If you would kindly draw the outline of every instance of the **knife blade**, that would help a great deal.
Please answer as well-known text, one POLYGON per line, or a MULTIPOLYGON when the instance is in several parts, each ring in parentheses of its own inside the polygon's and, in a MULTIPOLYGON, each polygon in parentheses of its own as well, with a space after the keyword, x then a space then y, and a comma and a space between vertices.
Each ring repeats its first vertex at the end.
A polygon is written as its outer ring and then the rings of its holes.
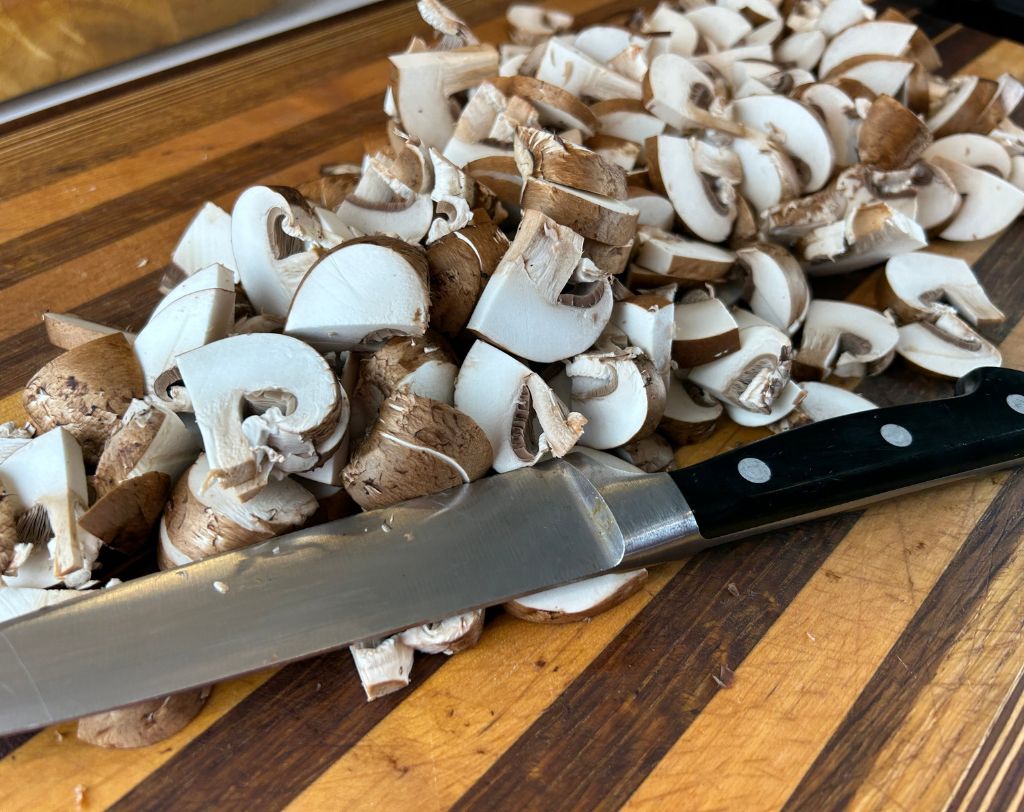
POLYGON ((576 454, 389 508, 360 514, 142 579, 0 625, 0 736, 211 683, 228 677, 301 658, 605 572, 636 568, 688 555, 705 548, 929 486, 1021 463, 1024 458, 1024 372, 985 368, 960 379, 954 398, 869 411, 824 421, 766 439, 669 474, 641 474, 606 455, 576 454))

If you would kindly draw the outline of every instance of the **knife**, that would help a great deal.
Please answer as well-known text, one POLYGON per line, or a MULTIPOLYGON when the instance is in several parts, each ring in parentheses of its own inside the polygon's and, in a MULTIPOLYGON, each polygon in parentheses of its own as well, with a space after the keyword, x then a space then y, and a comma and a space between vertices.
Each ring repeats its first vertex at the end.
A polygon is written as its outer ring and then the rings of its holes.
POLYGON ((1024 372, 983 367, 958 380, 954 398, 866 411, 816 423, 742 447, 672 473, 647 474, 582 453, 486 479, 439 494, 302 530, 241 550, 140 579, 0 625, 0 736, 215 682, 228 677, 284 663, 602 573, 637 568, 693 554, 705 548, 946 482, 1024 462, 1024 372))

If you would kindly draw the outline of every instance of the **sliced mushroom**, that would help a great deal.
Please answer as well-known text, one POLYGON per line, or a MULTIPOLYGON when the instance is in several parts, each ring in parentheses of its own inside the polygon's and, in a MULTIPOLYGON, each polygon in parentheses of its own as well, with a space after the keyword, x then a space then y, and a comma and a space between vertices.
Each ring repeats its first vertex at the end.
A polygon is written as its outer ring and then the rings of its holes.
POLYGON ((810 302, 810 291, 804 272, 795 258, 783 247, 769 243, 759 243, 753 246, 739 250, 736 255, 738 264, 745 272, 744 298, 754 313, 790 335, 795 334, 806 315, 810 302))
POLYGON ((647 570, 641 569, 622 573, 613 573, 528 595, 506 603, 503 608, 510 614, 522 620, 538 623, 567 623, 585 620, 596 616, 620 604, 639 591, 647 579, 647 570))
POLYGON ((824 52, 827 42, 826 37, 818 30, 795 32, 778 44, 775 54, 779 62, 792 64, 796 67, 811 71, 816 66, 824 52))
POLYGON ((927 119, 927 123, 937 138, 962 132, 972 132, 976 122, 995 97, 998 89, 998 82, 976 76, 968 75, 953 79, 945 99, 937 111, 927 119))
MULTIPOLYGON (((231 215, 212 202, 206 202, 198 211, 182 235, 171 257, 171 267, 165 272, 160 291, 166 293, 180 282, 180 278, 188 277, 209 266, 219 264, 235 272, 237 267, 233 250, 231 215)), ((240 281, 236 274, 234 282, 240 281)))
POLYGON ((824 120, 834 151, 836 167, 841 169, 857 163, 860 159, 858 151, 859 136, 863 121, 857 112, 854 100, 841 88, 835 85, 826 83, 812 83, 804 86, 795 91, 794 96, 817 112, 824 120))
MULTIPOLYGON (((462 110, 451 136, 443 151, 444 157, 458 166, 464 166, 474 159, 490 156, 506 156, 511 154, 511 143, 514 128, 507 119, 506 113, 511 100, 490 82, 483 82, 476 89, 462 110), (505 137, 495 138, 499 131, 505 137), (510 132, 504 133, 506 127, 510 132)), ((531 105, 530 109, 535 117, 538 113, 531 105)), ((519 101, 528 104, 524 99, 519 101)))
POLYGON ((549 37, 570 29, 573 23, 573 16, 564 12, 546 9, 534 4, 513 4, 507 9, 506 14, 510 38, 513 42, 525 45, 536 45, 549 37))
POLYGON ((548 132, 533 128, 520 127, 517 131, 515 141, 515 161, 524 180, 534 177, 595 194, 620 199, 626 198, 626 180, 624 171, 619 167, 605 161, 591 150, 571 144, 548 132))
POLYGON ((118 709, 84 717, 78 721, 77 738, 89 744, 110 749, 124 749, 145 747, 167 739, 181 730, 197 716, 204 706, 211 690, 209 686, 156 699, 149 700, 118 709))
POLYGON ((511 154, 506 156, 493 156, 473 160, 465 166, 466 173, 492 191, 513 220, 518 219, 520 212, 520 203, 523 187, 523 180, 511 154))
POLYGON ((349 241, 328 253, 312 267, 295 294, 285 326, 285 333, 325 350, 345 350, 365 348, 395 335, 422 335, 427 328, 429 308, 428 265, 421 249, 391 238, 381 236, 349 241))
POLYGON ((628 190, 627 203, 639 212, 638 227, 649 226, 665 231, 671 231, 675 218, 675 210, 670 201, 663 196, 650 190, 632 186, 628 190))
POLYGON ((924 153, 924 158, 930 161, 937 157, 995 173, 1004 179, 1008 179, 1012 170, 1010 154, 1000 143, 987 136, 974 133, 961 133, 938 139, 924 153))
POLYGON ((738 425, 750 428, 762 428, 776 423, 784 419, 798 408, 805 395, 804 390, 790 379, 774 399, 770 409, 767 413, 757 412, 731 404, 726 404, 725 409, 729 418, 738 425))
POLYGON ((476 341, 466 356, 456 381, 455 402, 456 408, 468 415, 486 432, 494 453, 493 468, 499 473, 535 464, 549 451, 558 458, 568 453, 582 434, 586 420, 579 413, 570 413, 542 378, 517 360, 483 341, 476 341))
POLYGON ((46 589, 27 587, 13 587, 5 586, 0 581, 0 625, 21 616, 80 597, 84 597, 85 592, 63 589, 46 589))
POLYGON ((929 157, 928 147, 932 140, 931 133, 926 124, 912 112, 890 96, 880 95, 874 100, 859 130, 858 153, 861 161, 884 170, 900 169, 914 163, 923 155, 929 157))
POLYGON ((683 13, 673 8, 667 2, 661 2, 646 18, 643 25, 643 32, 650 34, 657 32, 667 32, 669 36, 666 45, 669 52, 683 56, 692 56, 696 51, 699 44, 700 35, 694 23, 683 13))
POLYGON ((688 369, 706 364, 724 356, 741 350, 739 329, 727 306, 719 299, 712 297, 707 299, 680 303, 675 306, 672 357, 680 369, 688 369))
POLYGON ((635 231, 639 212, 624 202, 537 178, 531 177, 526 179, 522 195, 521 204, 524 209, 533 209, 546 215, 554 221, 570 228, 581 236, 609 244, 621 245, 631 240, 635 231))
POLYGON ((994 235, 1009 225, 1024 211, 1024 192, 1009 182, 989 172, 941 157, 935 157, 931 163, 946 173, 962 196, 962 204, 958 212, 940 234, 943 239, 958 241, 980 240, 994 235))
POLYGON ((619 98, 641 98, 641 86, 639 82, 616 73, 572 45, 557 38, 551 38, 544 49, 536 75, 538 80, 555 85, 579 97, 586 97, 599 100, 619 98))
POLYGON ((337 449, 348 423, 348 400, 330 367, 316 351, 294 338, 273 334, 233 336, 179 356, 178 367, 192 402, 214 480, 242 500, 250 499, 266 486, 271 471, 295 472, 313 469, 337 449))
POLYGON ((77 519, 80 527, 102 541, 106 546, 124 553, 133 553, 141 549, 158 523, 171 491, 171 478, 163 472, 152 471, 127 479, 110 489, 77 519))
POLYGON ((478 44, 479 40, 474 35, 467 24, 450 9, 437 0, 417 0, 417 10, 421 17, 437 34, 441 35, 441 40, 438 47, 443 50, 478 44))
POLYGON ((640 232, 640 247, 635 257, 636 264, 645 269, 664 276, 691 284, 724 279, 735 264, 737 254, 723 248, 694 240, 689 240, 667 232, 646 228, 640 232))
POLYGON ((586 139, 585 146, 592 150, 602 160, 627 172, 634 170, 641 158, 643 148, 641 144, 619 137, 603 134, 599 134, 586 139))
POLYGON ((805 396, 794 410, 771 427, 773 431, 779 432, 844 415, 870 410, 877 408, 875 404, 862 396, 840 387, 816 381, 809 381, 800 383, 800 388, 804 390, 805 396))
POLYGON ((958 212, 962 204, 962 199, 954 184, 947 174, 937 166, 922 160, 914 167, 915 179, 915 188, 917 192, 917 211, 914 219, 929 233, 943 229, 958 212))
POLYGON ((362 685, 369 701, 382 697, 406 687, 409 683, 414 660, 414 649, 403 642, 398 634, 380 641, 368 641, 351 646, 350 650, 362 685))
POLYGON ((934 322, 916 322, 899 328, 899 341, 896 350, 901 357, 915 368, 928 374, 944 378, 956 379, 979 367, 1002 366, 1002 357, 998 348, 976 333, 964 322, 951 313, 945 313, 934 322))
POLYGON ((83 456, 88 463, 93 463, 99 458, 104 444, 133 399, 142 397, 144 393, 143 376, 131 347, 121 333, 115 333, 83 344, 58 356, 35 373, 24 391, 23 404, 34 427, 41 433, 63 426, 81 444, 83 456))
POLYGON ((494 87, 509 97, 518 96, 529 102, 538 112, 541 124, 546 127, 562 130, 569 129, 579 129, 585 138, 597 132, 598 124, 595 114, 579 98, 557 85, 528 76, 498 77, 490 80, 494 87))
POLYGON ((783 151, 764 138, 735 138, 730 146, 739 160, 742 168, 742 178, 739 188, 742 196, 759 212, 798 196, 802 189, 800 178, 792 159, 783 151))
POLYGON ((905 52, 916 30, 916 25, 889 21, 870 21, 851 26, 840 32, 830 40, 819 63, 819 74, 826 77, 838 66, 847 61, 856 57, 881 55, 900 56, 905 52))
POLYGON ((0 424, 0 464, 16 451, 28 444, 35 435, 35 430, 31 423, 26 423, 22 427, 11 421, 0 424))
POLYGON ((438 622, 430 623, 404 630, 397 636, 406 646, 426 654, 444 654, 450 656, 474 646, 478 641, 483 630, 484 620, 484 610, 478 609, 451 617, 438 622))
POLYGON ((732 48, 751 33, 753 26, 737 11, 722 6, 706 5, 686 11, 686 17, 696 27, 703 38, 714 45, 717 50, 732 48))
POLYGON ((135 334, 90 321, 71 314, 59 314, 46 311, 43 315, 43 322, 49 344, 64 350, 69 350, 101 337, 117 333, 122 333, 130 344, 134 340, 135 334))
POLYGON ((625 245, 612 245, 589 239, 584 239, 582 254, 583 259, 590 260, 604 275, 616 275, 621 273, 627 266, 633 250, 635 241, 631 239, 625 245))
POLYGON ((846 220, 816 229, 802 239, 797 250, 804 261, 804 268, 809 275, 826 275, 865 268, 900 254, 911 252, 927 246, 927 240, 922 228, 913 220, 886 203, 875 203, 859 207, 846 220))
POLYGON ((832 374, 842 377, 861 377, 879 374, 887 368, 893 359, 899 334, 895 325, 890 317, 871 308, 847 302, 817 299, 811 303, 804 326, 800 348, 794 364, 794 377, 801 380, 823 380, 832 374))
POLYGON ((616 139, 627 144, 635 144, 639 149, 635 160, 642 160, 644 155, 643 149, 646 138, 663 133, 666 126, 664 121, 647 111, 642 102, 632 99, 614 99, 596 103, 590 108, 598 121, 598 135, 592 136, 588 145, 597 150, 602 139, 616 139))
POLYGON ((842 63, 824 77, 828 82, 835 82, 842 80, 853 80, 866 87, 876 94, 886 94, 892 96, 901 96, 918 63, 906 57, 869 55, 853 58, 842 63))
POLYGON ((860 0, 831 0, 823 9, 816 22, 816 28, 831 40, 844 30, 853 25, 874 19, 875 15, 874 9, 860 0))
POLYGON ((426 164, 426 159, 417 149, 403 151, 405 155, 415 154, 419 160, 404 168, 397 160, 390 165, 376 158, 371 157, 359 185, 341 204, 337 212, 343 222, 360 233, 372 235, 389 235, 411 243, 419 242, 428 232, 434 221, 434 204, 428 192, 432 173, 426 164), (407 168, 423 172, 405 172, 407 168))
POLYGON ((671 445, 662 435, 656 433, 634 440, 612 451, 617 456, 635 466, 640 470, 649 473, 665 471, 675 467, 674 453, 671 445))
POLYGON ((666 407, 659 429, 676 447, 701 442, 711 435, 723 411, 722 405, 692 385, 671 377, 668 381, 666 407))
MULTIPOLYGON (((691 60, 674 53, 660 54, 653 59, 643 84, 643 102, 646 109, 666 124, 684 132, 711 124, 740 134, 727 118, 710 113, 709 108, 715 96, 715 89, 710 78, 691 60)), ((648 139, 661 134, 661 129, 647 134, 648 139)))
POLYGON ((629 297, 615 302, 609 324, 625 333, 630 345, 639 348, 651 362, 658 374, 664 376, 669 369, 674 332, 674 307, 671 295, 667 297, 654 293, 646 293, 629 297))
POLYGON ((947 312, 951 306, 974 326, 1000 323, 1005 320, 1004 314, 993 305, 967 263, 961 259, 921 251, 892 258, 887 262, 884 274, 879 277, 879 298, 883 306, 891 309, 903 322, 932 321, 947 312))

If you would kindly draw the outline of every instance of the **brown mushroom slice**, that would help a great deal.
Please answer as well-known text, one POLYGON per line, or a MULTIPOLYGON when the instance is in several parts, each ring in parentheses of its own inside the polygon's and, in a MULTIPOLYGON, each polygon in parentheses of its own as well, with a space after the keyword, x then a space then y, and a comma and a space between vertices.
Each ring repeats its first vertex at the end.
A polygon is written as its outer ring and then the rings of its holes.
POLYGON ((948 93, 941 105, 927 120, 928 125, 937 139, 956 133, 973 131, 975 123, 994 98, 998 89, 998 82, 976 76, 968 75, 953 79, 948 93))
POLYGON ((124 553, 134 553, 141 549, 157 524, 171 491, 171 478, 166 474, 154 471, 127 479, 109 490, 78 518, 80 527, 100 539, 106 546, 124 553))
POLYGON ((573 15, 560 11, 547 9, 535 4, 513 4, 505 11, 511 42, 527 45, 535 45, 554 35, 559 34, 570 29, 573 23, 573 15))
POLYGON ((404 130, 427 146, 443 150, 453 134, 454 123, 448 98, 472 87, 498 73, 498 51, 489 45, 472 45, 445 51, 425 51, 393 55, 389 57, 392 68, 392 83, 395 107, 404 130))
POLYGON ((459 166, 463 166, 476 158, 510 154, 512 130, 500 143, 494 136, 500 120, 504 120, 510 100, 490 82, 485 81, 478 86, 462 110, 451 137, 443 150, 444 157, 459 166))
POLYGON ((884 274, 879 277, 879 297, 882 305, 893 310, 903 322, 932 321, 947 312, 951 306, 974 326, 997 324, 1005 320, 1005 315, 992 303, 967 263, 962 259, 924 252, 917 252, 889 259, 884 274))
POLYGON ((927 239, 922 228, 912 219, 885 203, 873 203, 859 207, 846 220, 816 229, 799 241, 798 254, 803 258, 805 271, 810 275, 827 275, 866 268, 895 256, 917 250, 927 245, 927 239))
POLYGON ((395 335, 422 335, 427 328, 429 308, 428 265, 423 252, 417 247, 387 237, 374 237, 347 242, 327 253, 312 267, 295 294, 285 325, 285 333, 325 350, 361 349, 395 335))
POLYGON ((644 269, 689 282, 717 281, 725 278, 735 264, 736 254, 730 250, 695 240, 690 240, 665 231, 661 231, 649 227, 639 231, 640 246, 635 257, 635 262, 644 269))
POLYGON ((597 449, 611 449, 654 432, 664 412, 666 393, 664 379, 638 348, 628 347, 621 350, 593 350, 566 361, 566 372, 572 384, 571 407, 587 419, 579 445, 597 449))
POLYGON ((878 96, 871 105, 860 129, 858 144, 858 153, 861 161, 884 170, 900 169, 914 163, 923 155, 929 157, 928 149, 932 139, 930 130, 922 120, 907 108, 891 97, 883 94, 878 96))
POLYGON ((135 334, 90 321, 71 314, 60 314, 46 311, 43 315, 43 322, 49 344, 64 350, 69 350, 101 337, 121 332, 130 343, 134 341, 135 334))
POLYGON ((698 30, 703 38, 714 45, 717 50, 725 50, 733 47, 746 37, 753 29, 752 25, 737 11, 722 6, 706 5, 686 11, 686 16, 698 30))
POLYGON ((721 242, 729 238, 736 216, 735 189, 727 179, 709 176, 704 170, 708 167, 702 164, 700 151, 695 140, 671 136, 660 135, 647 140, 647 151, 652 183, 668 196, 681 220, 695 235, 710 242, 721 242))
POLYGON ((733 101, 730 109, 736 120, 775 139, 786 153, 796 160, 799 171, 803 174, 802 187, 805 192, 813 192, 823 187, 830 179, 835 162, 831 140, 823 122, 808 108, 799 102, 782 96, 753 96, 733 101))
POLYGON ((783 420, 797 409, 805 396, 805 393, 801 386, 789 379, 773 401, 770 409, 767 413, 757 412, 732 404, 725 404, 725 409, 728 417, 736 424, 748 428, 764 428, 783 420))
POLYGON ((842 63, 827 75, 822 74, 829 82, 844 79, 854 80, 868 88, 876 94, 886 94, 892 96, 898 96, 907 84, 917 64, 914 60, 904 57, 871 55, 853 58, 842 63))
POLYGON ((368 701, 372 701, 402 689, 409 685, 414 659, 414 649, 402 642, 399 634, 380 641, 364 641, 349 648, 368 701))
POLYGON ((629 187, 627 199, 627 203, 639 212, 638 227, 650 226, 666 232, 671 231, 675 218, 675 211, 671 202, 665 197, 653 191, 637 187, 629 187))
POLYGON ((397 636, 406 646, 426 654, 444 654, 450 656, 472 647, 478 642, 484 626, 484 610, 478 609, 435 622, 407 629, 397 636))
POLYGON ((813 83, 800 88, 794 93, 795 97, 809 106, 823 118, 832 144, 837 168, 844 168, 859 162, 858 143, 862 120, 858 114, 853 99, 838 86, 825 83, 813 83))
POLYGON ((811 296, 806 277, 799 263, 785 248, 769 243, 760 243, 737 251, 737 263, 746 273, 744 296, 754 314, 762 318, 790 335, 797 331, 806 315, 811 296))
POLYGON ((925 150, 923 158, 931 162, 937 157, 956 162, 972 167, 992 172, 1004 179, 1009 179, 1012 170, 1011 156, 1000 143, 987 136, 975 133, 959 133, 938 139, 925 150))
POLYGON ((95 746, 113 749, 128 749, 145 747, 167 739, 180 731, 200 713, 210 693, 209 686, 134 704, 126 707, 84 717, 78 720, 77 739, 95 746))
POLYGON ((585 146, 590 149, 602 160, 627 172, 634 170, 640 158, 643 149, 641 144, 625 139, 610 135, 598 134, 586 140, 585 146))
POLYGON ((546 127, 560 130, 569 129, 579 129, 585 138, 596 133, 598 124, 596 116, 579 98, 557 85, 530 76, 494 77, 490 81, 497 89, 509 97, 516 96, 521 97, 530 103, 538 112, 541 124, 546 127))
POLYGON ((713 297, 697 301, 681 302, 675 306, 672 357, 680 369, 688 369, 706 364, 741 349, 739 329, 727 306, 719 299, 713 297))
POLYGON ((109 438, 99 459, 93 481, 97 496, 101 497, 124 480, 154 472, 164 473, 175 482, 202 450, 200 439, 187 427, 176 413, 164 405, 155 401, 134 400, 121 418, 121 423, 109 438))
POLYGON ((674 451, 670 443, 661 434, 655 433, 645 437, 633 440, 618 448, 612 450, 612 453, 646 473, 653 473, 667 471, 675 467, 674 451))
POLYGON ((36 372, 27 384, 23 397, 23 404, 34 427, 41 433, 61 426, 68 430, 81 445, 86 463, 93 463, 99 458, 104 444, 133 399, 142 397, 145 390, 142 372, 130 345, 122 334, 117 333, 99 338, 63 353, 36 372))
POLYGON ((213 478, 243 501, 252 498, 266 485, 272 469, 288 473, 313 469, 337 449, 348 423, 348 401, 332 370, 317 352, 297 339, 275 334, 256 334, 230 337, 179 356, 178 367, 192 402, 213 478), (257 412, 246 417, 246 409, 257 412))
POLYGON ((691 368, 687 378, 717 400, 752 411, 768 414, 774 401, 783 390, 790 376, 792 345, 788 337, 776 328, 765 324, 756 324, 740 329, 740 349, 704 365, 691 368))
POLYGON ((943 170, 949 177, 962 197, 962 204, 958 212, 940 234, 943 239, 954 241, 965 241, 980 240, 995 235, 1015 220, 1024 210, 1024 192, 1009 182, 989 172, 941 157, 935 157, 931 163, 943 170))
POLYGON ((892 318, 871 308, 847 302, 817 299, 811 303, 804 326, 802 340, 794 365, 794 377, 799 379, 823 380, 832 374, 842 377, 861 377, 878 374, 886 369, 892 361, 899 335, 892 318))
POLYGON ((231 215, 212 202, 205 202, 186 228, 172 254, 169 268, 161 285, 161 292, 167 292, 178 282, 164 285, 176 276, 182 278, 190 276, 204 268, 218 264, 235 271, 236 265, 233 250, 231 215))
POLYGON ((623 245, 612 245, 598 241, 588 239, 584 239, 582 257, 591 261, 599 270, 608 275, 616 275, 621 273, 627 266, 633 250, 635 241, 631 240, 623 245))
POLYGON ((473 160, 465 166, 466 173, 493 192, 511 217, 519 217, 521 199, 523 188, 523 178, 519 173, 512 154, 505 156, 493 156, 473 160))
POLYGON ((158 561, 162 570, 204 559, 210 556, 243 548, 302 526, 317 509, 317 501, 305 488, 288 478, 271 480, 257 495, 245 502, 239 501, 231 491, 221 486, 212 472, 207 455, 202 455, 176 483, 160 523, 158 561))
POLYGON ((531 209, 542 213, 554 221, 570 228, 581 236, 609 244, 620 245, 627 243, 634 235, 639 212, 624 202, 537 178, 531 177, 525 180, 521 202, 523 209, 531 209))
POLYGON ((962 198, 948 175, 936 165, 921 160, 915 167, 915 188, 917 192, 917 210, 915 218, 922 228, 930 233, 947 225, 962 206, 962 198))
POLYGON ((793 411, 770 427, 773 432, 781 432, 840 416, 871 410, 877 408, 876 404, 864 397, 841 387, 815 381, 800 383, 800 387, 804 392, 804 397, 793 411))
POLYGON ((520 362, 498 349, 482 341, 476 341, 465 358, 456 381, 455 407, 470 416, 486 433, 494 453, 493 468, 499 473, 533 465, 549 452, 556 457, 562 457, 571 450, 582 433, 586 420, 579 413, 570 413, 542 378, 520 362))
POLYGON ((557 38, 551 38, 545 47, 536 76, 538 80, 555 85, 578 97, 586 97, 598 100, 620 98, 642 98, 641 86, 639 82, 616 73, 572 45, 557 38))
POLYGON ((710 436, 723 412, 723 405, 698 390, 692 385, 683 382, 672 376, 668 381, 666 407, 658 430, 663 433, 676 447, 701 442, 710 436))
POLYGON ((806 70, 813 70, 824 52, 827 42, 825 36, 817 30, 792 33, 778 44, 775 52, 776 58, 780 63, 791 64, 806 70))
POLYGON ((884 55, 899 56, 905 53, 916 30, 916 26, 912 24, 888 21, 872 21, 854 25, 840 32, 830 40, 819 63, 819 74, 825 77, 842 63, 856 57, 871 55, 884 55))
POLYGON ((441 35, 441 39, 437 47, 441 50, 446 50, 480 43, 470 29, 468 25, 449 8, 437 0, 417 0, 417 10, 421 17, 437 34, 441 35))
POLYGON ((613 608, 639 591, 647 579, 647 570, 641 569, 628 572, 607 574, 522 597, 504 604, 504 609, 510 614, 522 620, 538 623, 570 623, 589 619, 613 608))
POLYGON ((695 25, 682 13, 665 2, 661 2, 646 18, 643 25, 643 32, 650 34, 656 32, 667 32, 669 36, 667 44, 668 51, 682 56, 692 56, 696 51, 699 44, 700 35, 695 25))
POLYGON ((976 333, 964 322, 951 313, 946 313, 936 322, 917 322, 899 327, 899 339, 896 351, 906 361, 918 370, 943 378, 957 379, 979 367, 1002 366, 1002 357, 998 348, 976 333))
POLYGON ((311 205, 296 190, 284 187, 255 186, 247 189, 237 199, 231 216, 232 244, 238 275, 247 297, 258 312, 282 317, 286 314, 294 292, 305 273, 316 260, 317 254, 312 248, 323 236, 322 228, 311 205))
POLYGON ((1024 85, 1013 75, 1009 73, 1000 74, 993 97, 983 109, 971 128, 972 132, 988 133, 993 129, 1003 120, 1015 112, 1024 99, 1024 85))
POLYGON ((674 332, 674 307, 671 295, 667 297, 654 293, 646 293, 629 297, 615 302, 609 324, 623 332, 631 345, 640 349, 651 362, 658 373, 664 376, 669 369, 674 332))
POLYGON ((625 172, 618 166, 608 163, 591 150, 567 142, 549 132, 533 128, 519 127, 514 142, 514 153, 517 166, 524 179, 535 177, 595 194, 623 200, 627 193, 625 172))
POLYGON ((740 194, 759 212, 770 208, 799 195, 802 189, 800 178, 793 162, 785 152, 764 139, 737 138, 732 141, 731 148, 738 158, 742 168, 742 180, 739 187, 740 194))

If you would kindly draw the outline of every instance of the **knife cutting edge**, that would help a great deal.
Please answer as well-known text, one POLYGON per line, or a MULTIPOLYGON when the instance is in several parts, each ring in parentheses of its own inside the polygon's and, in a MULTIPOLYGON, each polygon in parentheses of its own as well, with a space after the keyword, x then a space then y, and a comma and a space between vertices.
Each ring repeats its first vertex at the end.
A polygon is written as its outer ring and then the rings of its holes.
POLYGON ((582 453, 476 482, 450 491, 321 525, 145 578, 0 625, 0 736, 211 683, 228 677, 295 660, 588 577, 664 562, 713 546, 946 482, 1024 462, 1024 372, 982 367, 959 380, 956 397, 855 413, 774 436, 671 473, 646 474, 582 453))

